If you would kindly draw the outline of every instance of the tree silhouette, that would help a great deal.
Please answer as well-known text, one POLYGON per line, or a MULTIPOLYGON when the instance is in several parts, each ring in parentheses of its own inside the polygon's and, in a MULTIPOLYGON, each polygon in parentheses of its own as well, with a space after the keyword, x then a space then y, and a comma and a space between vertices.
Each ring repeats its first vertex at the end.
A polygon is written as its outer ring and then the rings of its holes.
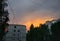
MULTIPOLYGON (((27 36, 27 41, 44 41, 44 34, 46 29, 43 28, 47 28, 46 27, 43 23, 43 25, 38 26, 40 27, 34 27, 32 24, 30 27, 30 31, 28 31, 27 36)), ((45 39, 45 41, 46 41, 46 40, 45 39)))
POLYGON ((47 25, 43 24, 42 24, 38 27, 40 27, 40 41, 49 41, 48 36, 49 38, 48 29, 47 25))
POLYGON ((31 24, 30 29, 27 34, 26 36, 26 40, 29 41, 33 41, 33 32, 34 26, 35 25, 31 24))
POLYGON ((52 25, 51 27, 52 29, 51 28, 53 36, 53 41, 60 41, 60 21, 57 22, 53 24, 52 25))
POLYGON ((35 25, 31 24, 30 29, 31 30, 35 27, 33 26, 35 25))
POLYGON ((7 10, 5 10, 5 8, 7 5, 6 0, 0 0, 0 41, 2 41, 2 39, 6 32, 5 33, 5 29, 8 25, 8 23, 7 23, 9 20, 8 16, 9 14, 7 10))
POLYGON ((30 29, 27 34, 27 39, 26 37, 27 41, 60 41, 60 21, 57 21, 57 22, 51 25, 51 29, 52 35, 50 35, 49 28, 48 29, 49 26, 44 24, 40 24, 40 26, 35 28, 32 23, 31 27, 30 25, 30 29))

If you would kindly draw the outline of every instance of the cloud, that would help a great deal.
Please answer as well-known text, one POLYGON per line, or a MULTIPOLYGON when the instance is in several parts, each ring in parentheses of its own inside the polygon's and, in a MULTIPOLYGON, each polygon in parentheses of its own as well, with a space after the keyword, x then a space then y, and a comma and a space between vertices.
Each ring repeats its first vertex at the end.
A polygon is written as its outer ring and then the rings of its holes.
MULTIPOLYGON (((60 18, 59 15, 60 17, 60 0, 9 0, 10 6, 11 6, 13 10, 12 12, 9 6, 8 9, 8 10, 10 14, 10 23, 14 23, 13 22, 20 24, 24 24, 28 21, 32 21, 33 20, 38 19, 42 20, 51 18, 51 17, 55 19, 56 18, 60 18), (13 14, 14 11, 14 16, 13 14), (14 21, 13 19, 14 17, 14 21)), ((8 3, 8 5, 9 5, 9 4, 8 3)))
MULTIPOLYGON (((60 0, 16 0, 12 1, 14 0, 9 0, 10 6, 12 7, 13 11, 12 13, 11 9, 9 9, 9 13, 10 11, 11 15, 14 11, 16 17, 21 17, 23 18, 27 15, 33 15, 38 14, 36 15, 43 15, 41 16, 46 15, 44 16, 48 15, 59 16, 60 14, 59 15, 60 11, 59 13, 60 9, 60 0), (54 12, 52 13, 42 13, 44 14, 39 13, 40 12, 54 12), (39 14, 35 13, 32 13, 33 12, 39 12, 37 13, 39 14), (32 12, 30 13, 27 12, 32 12)), ((20 19, 21 19, 22 18, 20 18, 20 19)))
POLYGON ((10 3, 13 9, 16 13, 26 12, 30 11, 41 10, 42 9, 56 11, 54 12, 60 11, 60 0, 13 0, 15 1, 9 0, 10 3))

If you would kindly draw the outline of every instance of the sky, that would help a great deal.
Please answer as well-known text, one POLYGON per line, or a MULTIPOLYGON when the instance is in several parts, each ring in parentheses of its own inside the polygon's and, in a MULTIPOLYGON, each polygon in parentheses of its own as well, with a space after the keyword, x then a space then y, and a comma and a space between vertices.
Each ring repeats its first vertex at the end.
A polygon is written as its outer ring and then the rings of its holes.
POLYGON ((8 22, 11 24, 15 23, 13 24, 21 24, 26 25, 26 29, 29 30, 29 28, 30 24, 34 24, 34 26, 37 26, 42 23, 42 24, 49 20, 57 19, 60 18, 59 15, 60 17, 60 0, 8 0, 8 9, 10 21, 8 22))

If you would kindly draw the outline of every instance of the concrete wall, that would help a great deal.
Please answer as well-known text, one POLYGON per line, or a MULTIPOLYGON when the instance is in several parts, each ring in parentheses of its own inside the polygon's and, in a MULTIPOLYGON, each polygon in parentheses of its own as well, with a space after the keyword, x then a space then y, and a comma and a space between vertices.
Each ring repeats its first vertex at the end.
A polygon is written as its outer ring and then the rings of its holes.
POLYGON ((4 40, 7 41, 26 41, 26 26, 24 25, 22 25, 10 24, 8 28, 8 33, 3 37, 5 37, 4 40))

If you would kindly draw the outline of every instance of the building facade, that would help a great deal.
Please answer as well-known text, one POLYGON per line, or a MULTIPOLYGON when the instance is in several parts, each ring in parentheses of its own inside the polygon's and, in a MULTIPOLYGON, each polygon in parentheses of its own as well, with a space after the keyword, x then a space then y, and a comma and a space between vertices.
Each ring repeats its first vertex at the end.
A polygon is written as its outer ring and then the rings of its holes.
POLYGON ((26 41, 26 26, 24 25, 22 25, 10 24, 8 28, 8 33, 4 36, 4 40, 7 41, 26 41))

